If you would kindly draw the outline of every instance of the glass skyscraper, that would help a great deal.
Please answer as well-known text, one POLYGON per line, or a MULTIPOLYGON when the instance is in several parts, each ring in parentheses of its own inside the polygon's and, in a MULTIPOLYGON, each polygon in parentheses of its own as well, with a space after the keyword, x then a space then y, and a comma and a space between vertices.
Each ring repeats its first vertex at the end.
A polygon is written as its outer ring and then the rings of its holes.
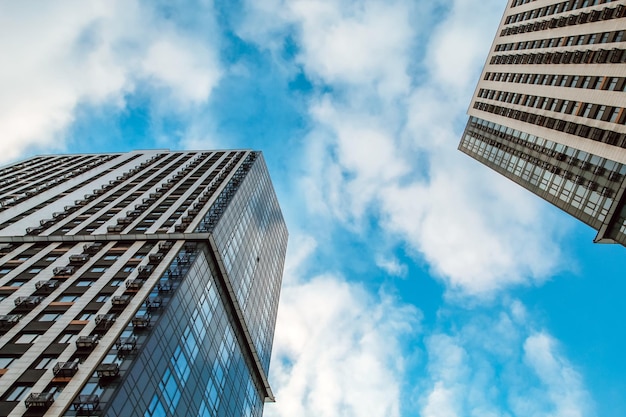
POLYGON ((193 152, 143 151, 115 154, 39 156, 0 169, 0 412, 0 416, 73 416, 82 415, 144 417, 171 416, 261 416, 264 402, 274 400, 267 378, 287 240, 287 230, 261 153, 246 150, 193 152))
POLYGON ((468 111, 470 117, 459 146, 460 150, 589 225, 598 231, 595 242, 626 244, 626 208, 625 204, 626 168, 626 2, 622 0, 509 0, 468 111))

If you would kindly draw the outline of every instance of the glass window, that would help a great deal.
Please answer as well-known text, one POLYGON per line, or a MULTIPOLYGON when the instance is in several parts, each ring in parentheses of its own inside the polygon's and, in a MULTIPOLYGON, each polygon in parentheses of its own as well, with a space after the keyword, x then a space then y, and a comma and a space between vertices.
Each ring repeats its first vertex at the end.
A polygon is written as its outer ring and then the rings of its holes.
POLYGON ((81 287, 91 286, 92 285, 94 281, 90 280, 81 280, 75 283, 76 286, 81 287))
POLYGON ((57 338, 55 342, 58 343, 64 344, 73 342, 77 335, 73 333, 63 333, 57 338))
POLYGON ((22 385, 17 385, 10 389, 7 393, 5 399, 7 401, 20 401, 26 397, 26 396, 29 392, 31 388, 30 386, 22 385))
POLYGON ((9 286, 16 287, 20 287, 24 285, 27 281, 25 280, 20 279, 16 279, 9 282, 9 286))
POLYGON ((99 295, 95 298, 95 302, 106 302, 109 298, 109 296, 107 295, 99 295))
POLYGON ((44 356, 34 363, 34 369, 48 369, 53 363, 57 359, 56 357, 48 356, 44 356))
POLYGON ((95 314, 93 313, 87 312, 79 314, 76 318, 76 320, 89 320, 94 317, 95 314))
POLYGON ((43 322, 47 322, 54 321, 61 317, 63 315, 60 313, 55 313, 45 313, 41 314, 38 318, 38 321, 43 322))
POLYGON ((55 300, 58 302, 72 302, 76 301, 79 297, 78 295, 62 295, 55 300))
POLYGON ((14 357, 0 357, 0 369, 8 368, 9 366, 15 359, 14 357))
POLYGON ((105 267, 101 267, 95 266, 97 267, 92 267, 90 270, 90 272, 95 273, 101 273, 107 270, 107 268, 105 267))
POLYGON ((145 413, 144 412, 144 417, 166 417, 166 412, 157 395, 155 394, 145 413))
POLYGON ((24 333, 20 335, 19 335, 15 341, 14 343, 19 344, 27 344, 34 343, 40 336, 40 334, 36 333, 24 333))
POLYGON ((103 260, 108 261, 113 261, 118 259, 120 257, 117 255, 107 255, 103 257, 103 260))

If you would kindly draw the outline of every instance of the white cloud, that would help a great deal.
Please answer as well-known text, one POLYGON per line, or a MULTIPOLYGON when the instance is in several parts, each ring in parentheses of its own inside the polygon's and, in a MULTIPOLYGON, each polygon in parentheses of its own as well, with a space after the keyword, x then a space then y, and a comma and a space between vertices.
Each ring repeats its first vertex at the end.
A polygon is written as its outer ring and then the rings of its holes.
POLYGON ((301 276, 303 265, 315 246, 311 238, 296 238, 296 243, 290 243, 290 255, 294 254, 286 271, 282 292, 272 358, 271 379, 277 400, 277 404, 266 404, 265 415, 272 417, 284 416, 349 417, 355 416, 388 417, 399 416, 400 392, 404 377, 404 368, 400 339, 417 331, 420 314, 415 308, 398 304, 396 300, 386 295, 373 296, 358 284, 349 283, 339 277, 328 274, 304 281, 301 276))
POLYGON ((554 411, 544 415, 552 417, 581 417, 590 415, 588 393, 584 390, 581 375, 558 353, 555 340, 549 335, 542 331, 529 336, 524 343, 524 357, 526 362, 534 371, 545 388, 547 393, 546 401, 550 402, 553 406, 554 411))
POLYGON ((426 344, 428 357, 427 376, 420 388, 420 416, 425 417, 459 417, 463 416, 482 417, 541 417, 577 417, 594 415, 594 406, 584 386, 580 375, 556 347, 556 341, 543 330, 537 330, 533 322, 519 321, 520 313, 524 308, 519 301, 506 302, 503 310, 496 314, 487 312, 473 311, 469 319, 464 322, 454 324, 448 332, 435 333, 427 337, 426 344))
POLYGON ((0 99, 0 160, 6 161, 17 157, 29 149, 48 150, 60 150, 64 148, 64 131, 74 120, 77 107, 83 104, 125 106, 125 95, 133 92, 140 83, 157 90, 159 96, 166 95, 158 105, 168 106, 171 111, 182 105, 193 104, 205 100, 220 77, 220 71, 215 52, 211 46, 193 41, 138 1, 119 1, 71 2, 43 2, 35 7, 27 2, 3 2, 0 6, 0 50, 5 58, 5 63, 0 69, 0 88, 3 93, 0 99))
POLYGON ((380 254, 375 261, 377 266, 385 271, 390 275, 394 276, 405 277, 408 271, 408 266, 400 262, 397 258, 393 257, 386 257, 380 254))
POLYGON ((299 47, 295 59, 323 93, 312 99, 309 110, 313 129, 306 139, 306 176, 300 184, 307 189, 307 205, 312 214, 332 217, 358 233, 374 218, 387 234, 408 245, 418 257, 426 260, 433 270, 447 285, 449 296, 466 295, 490 296, 510 286, 540 283, 562 265, 558 245, 560 225, 533 196, 455 150, 460 139, 460 125, 466 120, 465 111, 502 11, 502 1, 490 0, 479 3, 463 0, 436 3, 423 9, 409 1, 378 2, 365 0, 345 1, 265 1, 249 3, 241 34, 261 45, 276 49, 286 35, 294 36, 299 47), (445 16, 433 25, 434 16, 443 11, 445 16), (421 49, 416 47, 419 39, 427 39, 421 49))

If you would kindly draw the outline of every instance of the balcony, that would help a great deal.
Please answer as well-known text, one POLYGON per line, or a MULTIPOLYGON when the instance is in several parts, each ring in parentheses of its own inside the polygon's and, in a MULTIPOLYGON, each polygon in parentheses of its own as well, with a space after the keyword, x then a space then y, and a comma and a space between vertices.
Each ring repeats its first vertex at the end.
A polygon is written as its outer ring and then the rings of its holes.
POLYGON ((147 277, 153 272, 154 268, 154 266, 152 265, 143 265, 138 267, 138 276, 141 277, 147 277))
POLYGON ((172 281, 168 280, 162 280, 158 283, 157 288, 160 293, 169 292, 172 290, 172 281))
POLYGON ((98 410, 100 401, 99 395, 93 394, 89 395, 78 395, 72 403, 73 408, 77 411, 77 415, 89 415, 94 411, 98 410))
POLYGON ((41 226, 37 226, 35 227, 30 227, 26 228, 26 234, 29 235, 34 235, 39 233, 45 229, 41 226))
POLYGON ((163 253, 166 252, 172 248, 173 244, 172 242, 163 242, 158 245, 158 249, 159 253, 163 253))
POLYGON ((54 219, 42 219, 41 221, 40 219, 40 224, 42 227, 46 227, 54 223, 54 219))
POLYGON ((122 309, 127 306, 132 298, 132 296, 128 295, 122 295, 120 296, 114 296, 111 298, 111 302, 114 308, 118 309, 122 309))
POLYGON ((149 255, 149 263, 151 264, 155 264, 160 263, 164 256, 162 253, 153 253, 149 255))
POLYGON ((86 244, 83 247, 83 252, 87 254, 94 254, 96 253, 102 248, 103 244, 99 242, 94 242, 86 244))
POLYGON ((58 281, 52 280, 43 280, 35 283, 35 289, 36 289, 35 293, 40 294, 47 294, 45 295, 52 293, 59 285, 58 281))
POLYGON ((11 314, 9 315, 0 315, 0 330, 7 330, 11 328, 16 324, 18 323, 22 316, 18 314, 11 314))
POLYGON ((78 254, 70 255, 69 259, 70 263, 75 264, 82 264, 88 261, 90 257, 88 254, 82 253, 84 254, 78 254))
POLYGON ((137 217, 143 213, 143 212, 144 211, 135 209, 136 210, 128 210, 126 213, 127 217, 131 217, 132 218, 137 217))
POLYGON ((30 311, 40 304, 44 297, 40 296, 27 296, 25 297, 17 297, 14 301, 15 309, 19 311, 30 311))
POLYGON ((128 225, 128 224, 132 223, 133 219, 128 217, 121 217, 116 220, 118 226, 119 225, 128 225))
POLYGON ((116 346, 119 355, 123 355, 131 353, 136 349, 136 345, 137 339, 133 335, 129 337, 121 338, 116 342, 116 346))
POLYGON ((128 279, 125 283, 126 288, 129 290, 138 290, 142 287, 144 283, 143 279, 136 278, 134 279, 128 279))
POLYGON ((53 368, 53 374, 57 377, 62 377, 64 378, 71 377, 77 373, 78 369, 79 361, 74 361, 72 362, 57 362, 53 368))
POLYGON ((160 297, 152 297, 154 298, 150 298, 146 299, 145 304, 148 311, 152 311, 157 310, 162 306, 162 298, 160 297))
POLYGON ((75 267, 73 266, 66 266, 62 267, 57 267, 53 269, 53 275, 56 277, 68 277, 72 275, 75 271, 75 267))
POLYGON ((109 233, 113 233, 120 232, 124 229, 123 225, 111 225, 107 226, 107 232, 109 233))
POLYGON ((142 313, 138 313, 132 320, 132 324, 135 329, 145 329, 149 327, 151 322, 151 316, 149 312, 146 312, 142 313))
POLYGON ((96 369, 97 374, 99 378, 113 378, 119 376, 119 365, 115 363, 101 363, 96 369))
POLYGON ((116 315, 114 314, 100 314, 95 317, 95 324, 96 324, 95 328, 98 330, 107 330, 115 323, 116 319, 116 315))
POLYGON ((25 405, 27 409, 37 408, 40 409, 46 409, 50 407, 54 401, 54 397, 53 393, 47 392, 48 393, 30 393, 25 400, 25 405))
POLYGON ((99 340, 98 336, 92 335, 88 336, 79 336, 77 340, 76 341, 76 345, 77 349, 82 350, 90 350, 94 348, 98 344, 98 340, 99 340))

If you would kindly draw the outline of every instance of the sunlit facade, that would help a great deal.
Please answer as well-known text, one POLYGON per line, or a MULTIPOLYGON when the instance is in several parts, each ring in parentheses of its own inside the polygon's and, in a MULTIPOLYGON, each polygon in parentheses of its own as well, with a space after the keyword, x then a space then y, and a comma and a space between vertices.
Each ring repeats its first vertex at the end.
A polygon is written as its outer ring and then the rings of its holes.
POLYGON ((287 240, 286 228, 261 152, 240 150, 196 152, 143 151, 115 154, 65 155, 35 157, 0 170, 0 416, 74 416, 81 415, 144 417, 171 416, 261 416, 264 402, 274 400, 267 378, 287 240))
POLYGON ((626 2, 605 0, 510 0, 504 14, 468 111, 470 117, 459 146, 460 150, 584 222, 598 231, 595 242, 626 244, 626 209, 624 203, 626 161, 626 2))

